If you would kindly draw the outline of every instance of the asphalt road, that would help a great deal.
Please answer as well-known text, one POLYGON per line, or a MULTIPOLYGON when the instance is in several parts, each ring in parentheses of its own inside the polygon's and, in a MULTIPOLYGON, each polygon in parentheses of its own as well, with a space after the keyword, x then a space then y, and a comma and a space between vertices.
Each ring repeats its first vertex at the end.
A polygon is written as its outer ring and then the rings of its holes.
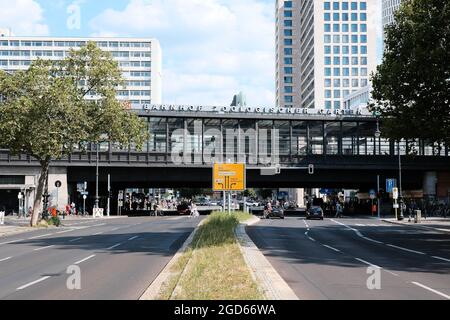
POLYGON ((55 230, 41 230, 0 238, 0 299, 48 299, 52 300, 65 299, 101 300, 118 299, 135 300, 139 298, 167 264, 201 220, 184 217, 152 217, 150 218, 126 218, 81 222, 66 222, 65 227, 55 230), (73 280, 72 273, 68 273, 68 267, 74 265, 79 266, 81 273, 81 290, 69 290, 67 284, 68 280, 73 280))
MULTIPOLYGON (((414 299, 450 299, 450 234, 441 233, 418 228, 390 224, 371 219, 325 219, 325 221, 308 221, 300 217, 289 217, 284 220, 264 220, 246 229, 251 238, 300 299, 328 300, 393 299, 409 300, 414 299), (369 289, 367 283, 374 270, 380 270, 380 289, 369 289), (372 273, 368 273, 370 267, 372 273)), ((377 282, 369 281, 372 285, 377 282)))

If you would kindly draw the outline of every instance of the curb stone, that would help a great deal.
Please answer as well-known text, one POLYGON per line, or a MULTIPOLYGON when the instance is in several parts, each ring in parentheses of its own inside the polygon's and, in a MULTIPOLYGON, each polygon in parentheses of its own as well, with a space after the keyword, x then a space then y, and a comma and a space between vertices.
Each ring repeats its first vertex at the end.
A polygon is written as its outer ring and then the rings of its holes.
MULTIPOLYGON (((196 233, 203 223, 204 223, 205 219, 203 219, 197 226, 183 244, 181 248, 177 252, 157 277, 151 284, 144 293, 138 300, 156 300, 159 296, 161 289, 166 282, 175 274, 171 270, 172 268, 183 254, 186 252, 189 246, 192 242, 196 233)), ((189 262, 185 265, 185 270, 189 263, 189 262)), ((174 291, 175 292, 178 286, 178 283, 174 291)))
POLYGON ((260 218, 255 217, 242 223, 236 228, 235 233, 238 240, 238 243, 244 259, 248 266, 252 276, 256 281, 265 297, 269 300, 300 300, 295 293, 273 267, 267 259, 255 245, 246 232, 246 226, 252 225, 260 221, 260 218))
POLYGON ((383 221, 392 224, 406 226, 412 227, 421 228, 429 230, 432 230, 444 233, 450 233, 450 230, 446 229, 442 229, 418 224, 411 224, 400 222, 384 219, 381 220, 383 221))

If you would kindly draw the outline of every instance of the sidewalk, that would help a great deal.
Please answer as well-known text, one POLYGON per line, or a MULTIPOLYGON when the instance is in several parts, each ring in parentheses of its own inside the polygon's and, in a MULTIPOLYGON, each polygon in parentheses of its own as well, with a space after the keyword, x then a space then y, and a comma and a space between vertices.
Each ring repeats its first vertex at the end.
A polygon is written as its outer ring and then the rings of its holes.
POLYGON ((34 230, 36 229, 30 227, 5 225, 0 225, 0 238, 4 237, 21 233, 34 230))
POLYGON ((381 220, 390 223, 400 225, 405 225, 419 227, 427 229, 432 230, 443 232, 450 233, 450 218, 430 217, 426 219, 422 218, 421 223, 415 223, 413 217, 411 221, 412 222, 408 222, 409 217, 406 216, 403 221, 399 221, 394 218, 386 218, 381 220))

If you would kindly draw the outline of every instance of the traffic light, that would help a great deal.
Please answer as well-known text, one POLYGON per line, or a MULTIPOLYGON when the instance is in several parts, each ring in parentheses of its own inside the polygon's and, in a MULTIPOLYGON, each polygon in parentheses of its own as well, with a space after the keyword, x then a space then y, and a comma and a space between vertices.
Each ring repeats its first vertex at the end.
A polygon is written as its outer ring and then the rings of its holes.
POLYGON ((315 168, 313 164, 310 164, 308 167, 308 173, 311 175, 315 174, 314 173, 315 168))

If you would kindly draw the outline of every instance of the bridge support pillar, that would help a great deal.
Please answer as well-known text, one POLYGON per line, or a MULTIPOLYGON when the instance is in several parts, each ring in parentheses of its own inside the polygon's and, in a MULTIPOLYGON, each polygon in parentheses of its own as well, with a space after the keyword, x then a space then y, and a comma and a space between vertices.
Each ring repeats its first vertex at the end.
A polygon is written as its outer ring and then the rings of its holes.
POLYGON ((430 198, 432 199, 436 197, 437 193, 437 172, 433 172, 431 171, 429 172, 425 172, 423 182, 423 190, 424 198, 430 198))

